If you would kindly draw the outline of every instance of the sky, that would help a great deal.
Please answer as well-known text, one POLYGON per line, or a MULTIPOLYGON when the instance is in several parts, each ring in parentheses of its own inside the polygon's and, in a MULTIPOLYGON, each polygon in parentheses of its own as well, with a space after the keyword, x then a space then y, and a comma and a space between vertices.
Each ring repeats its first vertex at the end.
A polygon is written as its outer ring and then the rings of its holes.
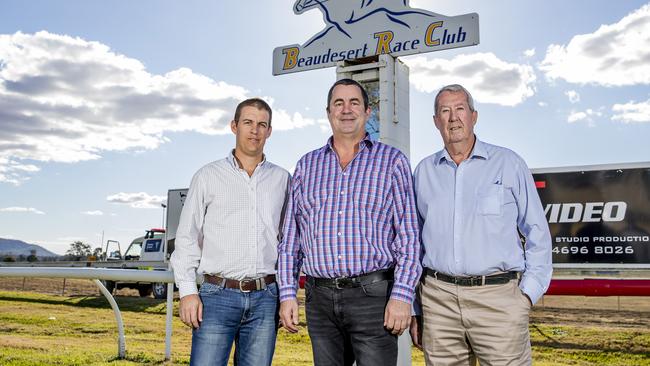
MULTIPOLYGON (((325 28, 322 13, 315 9, 296 16, 293 12, 294 0, 256 0, 182 1, 160 0, 120 1, 78 0, 0 0, 0 236, 37 244, 62 255, 76 239, 97 247, 108 239, 121 241, 122 249, 148 228, 163 226, 167 189, 187 188, 194 172, 203 165, 226 156, 235 144, 229 125, 237 102, 256 95, 269 101, 273 109, 273 132, 264 149, 269 160, 291 171, 302 154, 324 145, 330 133, 325 111, 327 90, 336 78, 334 67, 277 76, 272 76, 272 54, 275 47, 303 43, 325 28)), ((643 1, 580 0, 564 1, 468 0, 464 1, 410 0, 410 6, 449 16, 479 13, 480 45, 400 57, 410 70, 410 156, 412 166, 444 146, 432 121, 434 93, 443 85, 460 82, 474 95, 479 116, 475 131, 481 140, 511 148, 526 160, 530 168, 540 168, 642 162, 650 162, 650 4, 643 1)))

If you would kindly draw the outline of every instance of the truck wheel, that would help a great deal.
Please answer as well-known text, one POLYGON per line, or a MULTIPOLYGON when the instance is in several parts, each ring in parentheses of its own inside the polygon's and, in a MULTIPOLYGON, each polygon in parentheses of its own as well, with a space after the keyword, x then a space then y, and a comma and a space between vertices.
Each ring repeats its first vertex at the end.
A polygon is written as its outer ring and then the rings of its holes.
POLYGON ((116 284, 114 281, 106 280, 100 280, 109 293, 113 294, 113 292, 116 286, 116 284))
POLYGON ((153 283, 152 286, 153 294, 154 298, 159 299, 166 299, 167 295, 167 283, 153 283))
POLYGON ((149 297, 151 294, 153 290, 152 287, 152 285, 139 285, 138 288, 138 290, 140 297, 149 297))

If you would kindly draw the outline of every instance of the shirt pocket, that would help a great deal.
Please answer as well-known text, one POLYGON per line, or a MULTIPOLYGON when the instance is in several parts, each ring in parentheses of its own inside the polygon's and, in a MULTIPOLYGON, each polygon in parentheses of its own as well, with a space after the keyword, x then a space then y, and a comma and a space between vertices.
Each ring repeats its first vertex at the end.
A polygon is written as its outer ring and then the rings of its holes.
POLYGON ((502 215, 503 211, 504 186, 500 184, 489 184, 481 186, 477 189, 477 213, 481 215, 502 215))

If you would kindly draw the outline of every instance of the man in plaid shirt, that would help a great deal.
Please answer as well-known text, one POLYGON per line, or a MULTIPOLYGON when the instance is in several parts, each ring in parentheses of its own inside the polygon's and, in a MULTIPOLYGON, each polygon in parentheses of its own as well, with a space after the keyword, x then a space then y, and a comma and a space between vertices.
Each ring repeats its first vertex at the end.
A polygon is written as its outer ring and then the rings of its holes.
POLYGON ((285 328, 292 333, 298 330, 297 278, 301 270, 307 274, 306 291, 306 312, 315 365, 350 365, 356 360, 357 365, 395 365, 397 361, 397 336, 409 327, 415 287, 421 274, 419 232, 410 165, 405 155, 396 148, 371 140, 364 129, 371 112, 366 91, 355 80, 343 79, 334 83, 328 94, 327 112, 333 134, 326 145, 303 156, 298 163, 292 181, 283 232, 284 237, 279 246, 278 268, 280 291, 280 317, 285 328))

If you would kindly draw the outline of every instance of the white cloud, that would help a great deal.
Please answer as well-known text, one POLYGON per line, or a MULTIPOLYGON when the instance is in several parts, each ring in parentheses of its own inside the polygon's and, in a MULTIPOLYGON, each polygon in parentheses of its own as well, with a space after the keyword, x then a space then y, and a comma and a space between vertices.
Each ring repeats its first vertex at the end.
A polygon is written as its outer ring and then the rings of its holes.
POLYGON ((617 86, 643 84, 650 84, 650 16, 650 4, 646 4, 639 9, 629 14, 615 24, 603 25, 593 33, 574 36, 567 45, 560 45, 552 44, 547 48, 546 56, 539 66, 549 80, 562 79, 570 83, 587 84, 596 84, 606 86, 617 86))
POLYGON ((429 59, 423 56, 419 56, 404 60, 410 68, 410 80, 417 90, 428 93, 435 92, 446 84, 460 84, 467 88, 477 101, 483 103, 490 103, 511 106, 517 105, 535 93, 534 85, 536 78, 532 66, 506 62, 491 53, 460 54, 451 60, 439 59, 429 59))
MULTIPOLYGON (((12 160, 8 157, 2 157, 2 152, 0 149, 0 182, 5 182, 13 184, 18 185, 25 180, 24 174, 36 172, 40 170, 39 168, 31 164, 23 164, 12 160)), ((2 121, 0 121, 0 126, 2 125, 2 121)), ((0 114, 2 113, 0 110, 0 114)))
POLYGON ((591 127, 594 121, 593 122, 593 117, 602 117, 602 112, 591 109, 587 109, 584 111, 575 111, 571 112, 567 118, 567 122, 574 123, 580 121, 584 121, 588 122, 591 127))
MULTIPOLYGON (((248 92, 245 88, 212 79, 186 68, 180 68, 164 74, 151 74, 140 61, 114 52, 105 44, 42 31, 35 34, 0 34, 0 182, 19 184, 31 174, 39 170, 38 162, 63 162, 70 163, 98 159, 106 151, 144 151, 153 149, 170 140, 164 134, 175 131, 190 131, 206 134, 230 134, 229 123, 237 103, 246 98, 248 92)), ((298 114, 291 115, 280 110, 281 119, 277 125, 280 130, 301 127, 315 122, 298 114)))
POLYGON ((578 121, 583 120, 587 118, 587 114, 584 112, 573 112, 568 116, 567 120, 569 123, 573 123, 578 121))
POLYGON ((547 107, 548 105, 548 103, 543 101, 539 101, 541 102, 538 102, 538 106, 543 107, 547 107))
POLYGON ((104 213, 102 211, 98 210, 93 210, 95 211, 87 211, 81 212, 82 214, 92 216, 102 216, 104 213))
POLYGON ((571 103, 573 104, 579 102, 580 100, 580 95, 574 90, 569 90, 564 93, 568 98, 570 102, 571 103))
POLYGON ((612 108, 613 115, 612 120, 616 121, 620 121, 624 123, 645 123, 650 122, 650 99, 646 101, 637 103, 633 101, 631 101, 625 104, 615 104, 612 108))
POLYGON ((536 49, 534 48, 530 49, 528 49, 524 51, 524 56, 529 58, 534 56, 536 53, 536 49))
POLYGON ((32 213, 42 215, 46 214, 45 213, 35 208, 19 207, 5 207, 7 208, 2 208, 1 207, 0 212, 11 212, 28 213, 32 213))
POLYGON ((126 204, 134 208, 161 208, 161 204, 166 202, 166 196, 160 196, 150 195, 144 192, 132 193, 128 193, 120 192, 113 195, 107 196, 107 201, 109 202, 121 204, 126 204))
POLYGON ((296 112, 291 115, 286 111, 282 109, 278 109, 273 111, 273 118, 272 122, 273 130, 289 130, 295 128, 300 128, 316 124, 318 120, 303 117, 299 112, 296 112))

